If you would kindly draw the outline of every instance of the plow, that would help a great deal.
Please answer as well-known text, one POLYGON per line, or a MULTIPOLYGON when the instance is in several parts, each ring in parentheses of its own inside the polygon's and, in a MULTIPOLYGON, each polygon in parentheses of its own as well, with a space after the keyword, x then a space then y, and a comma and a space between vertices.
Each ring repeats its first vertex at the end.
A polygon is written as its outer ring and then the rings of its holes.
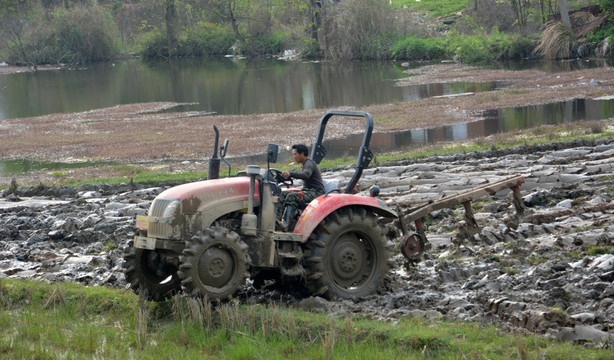
POLYGON ((518 215, 522 215, 524 208, 519 187, 524 183, 524 178, 520 175, 515 175, 498 181, 478 186, 458 193, 450 196, 446 196, 436 200, 430 200, 423 203, 398 203, 397 208, 405 208, 403 211, 399 211, 399 222, 403 230, 404 235, 400 242, 401 253, 409 260, 416 261, 426 249, 428 242, 423 221, 425 217, 434 212, 446 208, 450 208, 458 206, 462 204, 465 212, 464 217, 467 234, 471 236, 479 233, 479 227, 475 219, 472 207, 472 201, 487 196, 492 196, 501 191, 507 189, 511 189, 513 196, 513 204, 518 215), (413 233, 410 226, 412 222, 416 228, 413 233))

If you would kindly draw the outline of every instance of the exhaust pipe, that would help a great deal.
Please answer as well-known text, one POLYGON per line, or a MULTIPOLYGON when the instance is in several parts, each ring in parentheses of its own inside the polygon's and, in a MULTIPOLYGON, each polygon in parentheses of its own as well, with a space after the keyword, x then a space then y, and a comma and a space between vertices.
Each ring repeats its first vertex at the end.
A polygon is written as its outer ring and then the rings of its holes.
POLYGON ((218 179, 219 177, 220 163, 220 159, 218 158, 217 151, 219 140, 219 132, 217 126, 213 125, 215 133, 214 148, 214 152, 209 162, 208 178, 209 180, 214 179, 218 179))

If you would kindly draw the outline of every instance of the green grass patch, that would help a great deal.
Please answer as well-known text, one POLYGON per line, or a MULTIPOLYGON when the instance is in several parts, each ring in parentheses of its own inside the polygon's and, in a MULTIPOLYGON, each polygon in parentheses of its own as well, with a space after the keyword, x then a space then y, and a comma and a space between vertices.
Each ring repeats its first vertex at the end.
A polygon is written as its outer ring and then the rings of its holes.
POLYGON ((614 354, 612 350, 587 348, 567 343, 559 343, 539 336, 515 335, 503 332, 494 326, 484 326, 474 323, 420 320, 406 317, 394 322, 375 321, 362 317, 334 316, 321 312, 309 312, 276 305, 241 305, 234 303, 213 306, 197 299, 177 297, 162 303, 150 303, 125 290, 83 286, 71 283, 51 284, 24 280, 0 279, 0 352, 5 359, 37 358, 52 359, 61 358, 166 359, 170 358, 247 359, 420 359, 428 358, 449 359, 467 358, 472 359, 485 358, 494 359, 515 358, 523 354, 530 358, 605 359, 614 354))
POLYGON ((144 171, 132 176, 121 176, 100 178, 88 179, 67 179, 57 184, 53 184, 56 186, 65 186, 76 187, 88 184, 101 184, 116 185, 124 183, 155 184, 174 181, 185 182, 189 181, 202 180, 207 178, 207 172, 156 172, 144 171))
POLYGON ((429 0, 418 1, 412 0, 393 0, 392 5, 396 8, 401 8, 406 5, 409 10, 414 11, 429 12, 433 17, 444 16, 464 11, 468 1, 466 0, 439 0, 435 1, 429 0))
POLYGON ((587 250, 587 254, 591 256, 595 256, 607 254, 614 254, 614 247, 608 246, 604 246, 590 245, 587 250))
POLYGON ((393 59, 404 60, 412 60, 416 61, 425 60, 435 60, 443 58, 445 55, 445 41, 441 38, 428 38, 428 39, 411 36, 397 41, 392 47, 391 52, 391 56, 393 59))
POLYGON ((55 171, 51 173, 51 176, 55 178, 60 178, 64 177, 68 175, 68 171, 55 171))

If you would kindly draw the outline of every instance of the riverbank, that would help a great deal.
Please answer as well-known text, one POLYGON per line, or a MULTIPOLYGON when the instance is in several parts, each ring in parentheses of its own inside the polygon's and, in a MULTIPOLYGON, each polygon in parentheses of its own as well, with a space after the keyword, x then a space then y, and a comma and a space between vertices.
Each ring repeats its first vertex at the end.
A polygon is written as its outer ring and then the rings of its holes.
MULTIPOLYGON (((204 116, 198 113, 171 112, 176 103, 146 103, 125 105, 71 114, 55 114, 37 117, 3 120, 0 124, 0 159, 29 159, 47 162, 95 161, 128 164, 145 167, 150 171, 157 169, 179 171, 206 171, 206 161, 211 155, 213 144, 213 131, 206 131, 214 125, 219 126, 221 138, 230 138, 229 156, 241 156, 262 153, 269 142, 278 143, 282 148, 298 142, 311 143, 315 136, 319 119, 327 109, 320 109, 288 113, 241 116, 204 116), (186 160, 204 160, 200 165, 182 164, 186 160), (172 166, 158 166, 162 160, 172 161, 172 166)), ((504 86, 491 91, 464 96, 431 98, 416 101, 370 106, 359 109, 371 113, 375 119, 375 132, 420 129, 479 120, 483 118, 485 111, 510 107, 543 104, 579 98, 598 98, 614 95, 614 71, 606 67, 554 73, 532 70, 515 71, 482 69, 456 64, 440 64, 408 70, 408 78, 398 81, 399 86, 414 84, 445 83, 458 81, 481 82, 502 82, 504 86)), ((120 172, 108 165, 95 168, 73 169, 59 177, 86 178, 121 176, 120 172)), ((36 171, 23 176, 14 176, 19 184, 52 184, 59 179, 50 171, 36 171)), ((326 136, 337 137, 348 134, 353 127, 343 122, 331 122, 326 136)), ((0 186, 9 186, 12 177, 0 179, 0 186)))

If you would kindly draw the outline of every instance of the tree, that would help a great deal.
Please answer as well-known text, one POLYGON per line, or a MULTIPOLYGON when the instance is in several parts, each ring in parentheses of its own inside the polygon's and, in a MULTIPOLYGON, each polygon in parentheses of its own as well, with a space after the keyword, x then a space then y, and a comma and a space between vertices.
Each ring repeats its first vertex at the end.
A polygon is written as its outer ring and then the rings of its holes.
POLYGON ((31 67, 35 66, 35 61, 31 59, 29 48, 26 38, 26 32, 28 28, 33 29, 40 29, 40 27, 33 27, 30 21, 32 7, 35 5, 29 0, 0 0, 0 37, 3 41, 0 41, 0 48, 2 48, 3 43, 10 44, 13 50, 19 57, 21 62, 31 67))
POLYGON ((257 40, 262 37, 271 35, 272 31, 273 18, 272 14, 273 8, 280 1, 268 0, 210 0, 211 9, 221 21, 228 23, 231 26, 237 40, 240 44, 242 50, 246 52, 251 56, 256 56, 259 54, 257 40))
POLYGON ((174 56, 176 52, 177 44, 177 13, 175 3, 176 0, 165 0, 165 16, 166 32, 168 47, 168 54, 169 58, 174 56))
POLYGON ((318 0, 310 0, 309 5, 310 3, 310 10, 311 24, 310 29, 312 39, 316 42, 318 41, 318 30, 321 25, 321 20, 322 2, 318 0))
POLYGON ((571 29, 573 29, 572 28, 567 7, 566 0, 559 0, 559 6, 561 19, 564 25, 571 29))
POLYGON ((531 3, 530 0, 511 0, 512 5, 516 18, 518 24, 521 29, 526 26, 528 17, 529 11, 531 7, 531 3))

